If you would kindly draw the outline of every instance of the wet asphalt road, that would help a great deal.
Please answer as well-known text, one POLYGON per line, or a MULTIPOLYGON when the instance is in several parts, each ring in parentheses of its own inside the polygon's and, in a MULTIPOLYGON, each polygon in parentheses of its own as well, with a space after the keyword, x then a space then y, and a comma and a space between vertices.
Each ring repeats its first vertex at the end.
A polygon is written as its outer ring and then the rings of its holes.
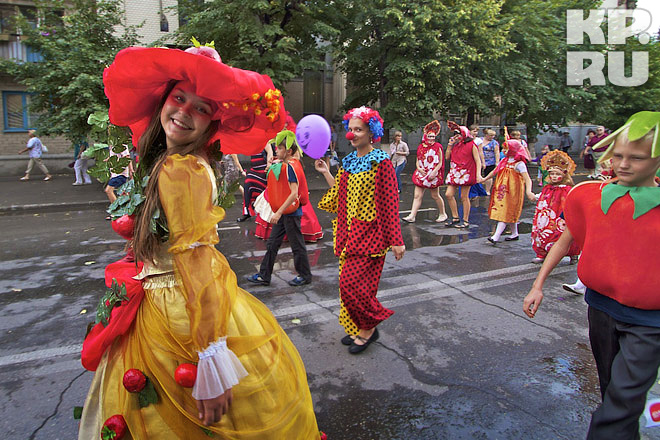
MULTIPOLYGON (((470 231, 447 229, 433 222, 436 213, 429 195, 415 225, 402 224, 407 253, 399 263, 389 254, 378 293, 383 304, 397 313, 379 327, 382 338, 361 355, 351 356, 338 341, 344 335, 338 324, 337 260, 332 252, 331 217, 317 209, 326 237, 307 247, 314 275, 313 284, 298 289, 285 283, 295 276, 289 247, 281 249, 271 287, 253 287, 241 279, 257 270, 266 243, 254 237, 254 222, 235 223, 239 208, 231 208, 221 225, 219 249, 226 255, 242 286, 268 305, 298 348, 306 366, 319 426, 333 440, 401 439, 584 439, 590 415, 599 400, 597 377, 587 339, 586 306, 582 298, 561 290, 561 283, 575 281, 575 267, 563 262, 549 279, 542 308, 533 321, 522 314, 522 300, 538 271, 529 240, 533 206, 526 202, 521 222, 521 240, 493 247, 484 240, 490 231, 486 198, 475 201, 470 231)), ((93 320, 97 302, 103 291, 103 266, 122 257, 123 240, 112 232, 101 210, 0 216, 0 372, 0 437, 6 439, 76 439, 77 423, 72 417, 72 407, 83 404, 92 375, 81 368, 78 354, 87 323, 93 320)), ((412 187, 405 187, 400 210, 410 210, 412 187)), ((643 438, 660 439, 660 431, 643 427, 643 438)), ((319 201, 321 191, 313 191, 312 202, 319 201)), ((658 384, 650 397, 660 396, 658 384)))

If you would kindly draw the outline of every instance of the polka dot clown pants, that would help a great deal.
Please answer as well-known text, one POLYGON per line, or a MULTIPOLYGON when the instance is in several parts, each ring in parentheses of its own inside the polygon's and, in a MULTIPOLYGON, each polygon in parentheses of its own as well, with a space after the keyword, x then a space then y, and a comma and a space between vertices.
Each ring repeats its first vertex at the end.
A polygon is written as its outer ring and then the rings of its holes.
POLYGON ((377 291, 385 260, 385 255, 376 257, 356 255, 347 256, 343 251, 339 260, 339 282, 341 307, 339 321, 344 328, 347 334, 356 335, 360 329, 367 330, 371 329, 394 314, 394 311, 384 308, 376 297, 377 291))

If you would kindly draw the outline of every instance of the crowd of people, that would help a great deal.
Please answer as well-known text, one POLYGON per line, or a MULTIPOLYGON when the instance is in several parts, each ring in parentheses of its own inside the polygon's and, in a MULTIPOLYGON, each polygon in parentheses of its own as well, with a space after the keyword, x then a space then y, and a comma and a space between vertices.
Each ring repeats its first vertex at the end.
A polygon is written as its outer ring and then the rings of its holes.
MULTIPOLYGON (((305 243, 305 215, 313 230, 320 229, 309 195, 293 121, 286 113, 281 95, 267 76, 226 66, 212 48, 198 47, 184 51, 162 48, 130 48, 121 50, 103 77, 113 124, 130 127, 141 160, 138 169, 113 177, 109 198, 121 180, 149 178, 128 232, 129 250, 125 257, 105 268, 109 291, 99 304, 101 320, 90 330, 83 345, 82 364, 95 373, 82 414, 79 438, 204 438, 217 433, 221 438, 323 439, 317 425, 305 371, 298 352, 267 307, 241 288, 226 258, 215 247, 219 240, 216 226, 226 215, 218 203, 220 181, 225 186, 245 176, 241 223, 254 216, 261 224, 268 247, 258 273, 246 277, 252 284, 269 285, 278 252, 285 236, 291 244, 297 276, 288 283, 297 288, 313 281, 305 243), (177 372, 182 365, 197 372, 192 381, 182 381, 177 372), (236 154, 251 156, 251 170, 244 171, 236 154), (223 176, 218 180, 214 166, 221 150, 223 176), (157 398, 136 398, 146 385, 157 398)), ((399 261, 406 252, 400 221, 414 223, 425 191, 429 189, 439 211, 435 222, 462 229, 470 228, 470 188, 478 185, 490 198, 489 217, 498 224, 488 241, 496 245, 506 227, 512 228, 508 240, 519 240, 517 227, 525 197, 536 204, 531 244, 542 270, 523 303, 524 313, 533 319, 542 301, 544 281, 563 256, 576 260, 589 307, 589 328, 603 399, 591 420, 589 439, 636 438, 646 396, 660 366, 660 305, 654 292, 660 282, 652 268, 659 256, 660 197, 655 176, 660 166, 660 145, 654 137, 660 114, 650 112, 634 115, 625 126, 609 135, 600 126, 584 147, 583 156, 592 155, 599 164, 610 160, 617 179, 591 182, 571 189, 575 163, 563 150, 572 146, 563 134, 561 146, 540 158, 542 193, 534 195, 527 165, 531 158, 529 147, 516 130, 499 143, 491 129, 478 136, 479 127, 447 123, 452 133, 445 151, 438 141, 441 124, 434 120, 425 126, 412 177, 414 197, 410 216, 399 218, 399 194, 410 149, 398 131, 387 152, 376 146, 384 133, 384 122, 377 110, 364 106, 349 110, 341 121, 352 151, 340 161, 336 175, 331 172, 332 153, 313 164, 329 187, 317 207, 333 214, 333 250, 338 259, 339 323, 346 334, 339 341, 352 356, 363 352, 380 337, 377 326, 395 313, 378 302, 378 286, 388 251, 399 261), (445 184, 449 213, 438 189, 445 184), (600 270, 603 260, 608 262, 609 274, 600 270)))

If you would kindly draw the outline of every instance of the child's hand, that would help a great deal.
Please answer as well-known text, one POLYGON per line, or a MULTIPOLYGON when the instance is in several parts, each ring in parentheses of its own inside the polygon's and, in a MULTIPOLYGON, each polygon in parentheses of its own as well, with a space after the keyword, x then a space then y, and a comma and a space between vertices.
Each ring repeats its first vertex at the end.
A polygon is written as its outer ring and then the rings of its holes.
POLYGON ((392 246, 392 250, 397 261, 402 259, 405 253, 405 245, 401 246, 392 246))
POLYGON ((322 173, 329 172, 327 165, 325 161, 321 159, 317 159, 314 164, 314 168, 319 172, 322 173))
POLYGON ((281 213, 276 212, 275 211, 269 220, 269 223, 274 224, 278 223, 282 215, 281 213))
POLYGON ((536 201, 538 197, 534 193, 530 192, 528 192, 527 195, 528 199, 532 202, 536 202, 536 201))
POLYGON ((543 295, 542 290, 534 287, 530 291, 523 301, 523 310, 526 315, 531 318, 534 318, 535 314, 539 307, 543 299, 543 295))

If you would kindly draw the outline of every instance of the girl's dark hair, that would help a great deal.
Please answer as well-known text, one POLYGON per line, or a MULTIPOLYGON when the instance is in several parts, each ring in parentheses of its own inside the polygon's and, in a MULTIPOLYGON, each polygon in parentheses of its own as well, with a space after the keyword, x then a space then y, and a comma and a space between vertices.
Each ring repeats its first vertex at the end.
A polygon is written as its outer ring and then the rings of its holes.
POLYGON ((587 134, 592 133, 595 135, 596 134, 595 130, 591 129, 590 128, 587 132, 587 134))
POLYGON ((151 230, 151 220, 156 209, 160 210, 162 215, 164 215, 159 199, 158 186, 158 176, 168 155, 175 154, 185 155, 200 152, 207 146, 212 136, 218 129, 219 121, 211 121, 206 131, 196 140, 175 150, 168 152, 164 130, 160 121, 160 115, 167 98, 178 81, 170 81, 151 119, 147 128, 138 143, 140 162, 135 178, 138 185, 144 176, 150 176, 144 193, 145 199, 136 210, 135 230, 132 244, 137 261, 154 263, 162 239, 151 230))

